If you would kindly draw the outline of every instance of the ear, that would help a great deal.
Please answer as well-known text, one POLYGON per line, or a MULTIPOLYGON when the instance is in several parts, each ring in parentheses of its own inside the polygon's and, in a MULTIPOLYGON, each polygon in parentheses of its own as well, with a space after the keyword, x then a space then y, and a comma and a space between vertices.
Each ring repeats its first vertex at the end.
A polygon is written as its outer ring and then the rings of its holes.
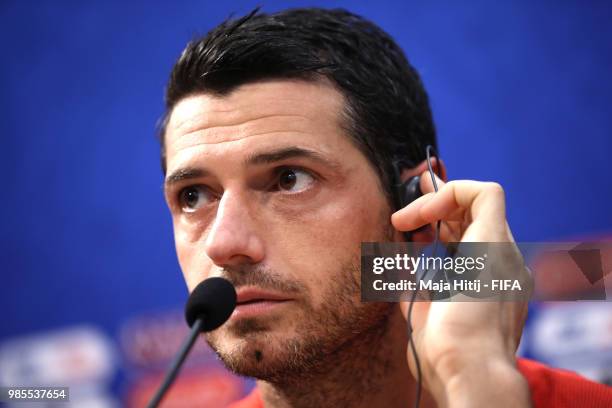
MULTIPOLYGON (((408 169, 406 168, 402 170, 401 177, 401 181, 403 182, 408 180, 412 177, 421 175, 424 171, 428 170, 427 160, 424 160, 415 167, 408 169)), ((447 180, 447 175, 446 168, 443 161, 435 157, 431 157, 431 163, 433 171, 437 174, 439 178, 446 182, 447 180)))

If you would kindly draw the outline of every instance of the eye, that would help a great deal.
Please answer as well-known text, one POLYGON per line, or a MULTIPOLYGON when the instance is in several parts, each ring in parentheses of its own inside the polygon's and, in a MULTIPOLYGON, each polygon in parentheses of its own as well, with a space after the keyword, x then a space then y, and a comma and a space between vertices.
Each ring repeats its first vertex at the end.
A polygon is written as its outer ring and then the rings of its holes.
POLYGON ((179 202, 182 210, 186 212, 193 212, 205 205, 211 201, 211 194, 209 190, 202 186, 190 186, 182 189, 179 193, 179 202))
POLYGON ((278 183, 277 185, 279 190, 282 190, 290 192, 299 192, 304 190, 308 188, 314 181, 314 177, 308 172, 304 170, 293 168, 286 168, 279 171, 278 183))

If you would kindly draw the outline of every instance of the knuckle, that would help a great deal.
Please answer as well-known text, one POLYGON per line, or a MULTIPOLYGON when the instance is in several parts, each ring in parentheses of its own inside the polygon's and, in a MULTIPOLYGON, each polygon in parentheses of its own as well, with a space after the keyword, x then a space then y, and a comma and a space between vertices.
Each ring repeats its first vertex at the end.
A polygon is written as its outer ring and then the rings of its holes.
POLYGON ((445 183, 444 187, 450 188, 454 188, 461 185, 463 181, 464 180, 452 180, 445 183))
POLYGON ((486 184, 486 190, 492 194, 498 195, 502 195, 502 197, 505 193, 503 188, 499 183, 495 182, 489 182, 487 183, 486 184))

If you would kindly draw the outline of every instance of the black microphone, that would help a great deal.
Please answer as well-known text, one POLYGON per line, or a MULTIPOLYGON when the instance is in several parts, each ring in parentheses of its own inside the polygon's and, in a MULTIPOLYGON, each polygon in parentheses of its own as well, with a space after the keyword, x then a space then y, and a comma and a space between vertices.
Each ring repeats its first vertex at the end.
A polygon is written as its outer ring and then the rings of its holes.
POLYGON ((205 280, 198 284, 189 297, 185 309, 185 317, 188 324, 191 328, 191 332, 183 344, 164 380, 147 407, 152 408, 157 407, 177 375, 180 368, 200 332, 212 331, 222 325, 231 315, 236 305, 237 294, 233 286, 229 281, 219 277, 213 277, 205 280))

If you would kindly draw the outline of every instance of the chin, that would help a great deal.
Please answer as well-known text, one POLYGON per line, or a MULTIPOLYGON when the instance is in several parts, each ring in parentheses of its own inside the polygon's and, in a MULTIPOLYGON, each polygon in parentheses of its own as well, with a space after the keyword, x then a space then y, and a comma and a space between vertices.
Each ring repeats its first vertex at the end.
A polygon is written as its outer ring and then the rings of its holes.
POLYGON ((245 322, 237 327, 230 327, 210 333, 206 338, 208 343, 213 349, 227 368, 238 375, 256 378, 267 381, 274 381, 282 377, 285 372, 292 370, 297 362, 295 352, 300 348, 296 346, 302 342, 294 340, 295 334, 280 330, 276 331, 264 330, 255 322, 245 322), (236 330, 243 331, 247 325, 253 329, 248 332, 236 336, 236 330))

